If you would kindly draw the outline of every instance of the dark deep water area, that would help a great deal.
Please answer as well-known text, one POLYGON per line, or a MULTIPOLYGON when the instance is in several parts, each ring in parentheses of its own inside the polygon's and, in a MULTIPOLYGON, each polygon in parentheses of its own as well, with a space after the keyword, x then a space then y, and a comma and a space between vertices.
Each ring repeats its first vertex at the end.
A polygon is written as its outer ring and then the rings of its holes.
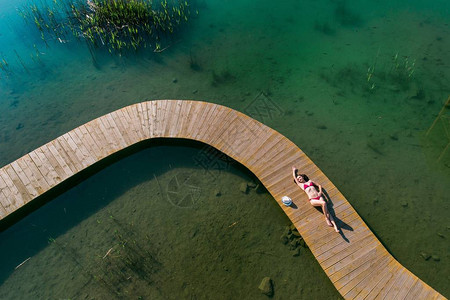
MULTIPOLYGON (((16 9, 30 2, 0 0, 0 58, 9 62, 9 71, 0 71, 0 166, 5 165, 62 134, 97 117, 130 104, 153 99, 192 99, 218 103, 246 113, 285 135, 301 148, 341 191, 395 258, 407 268, 445 296, 450 298, 450 223, 449 219, 450 171, 450 111, 445 105, 450 93, 450 4, 446 1, 356 1, 334 0, 304 1, 237 1, 197 0, 195 6, 199 12, 183 30, 164 45, 169 47, 159 54, 149 50, 121 56, 95 51, 95 62, 85 44, 74 40, 42 42, 36 29, 23 21, 16 9), (254 111, 252 104, 276 103, 277 110, 254 111), (439 259, 423 259, 423 252, 439 259)), ((258 182, 252 174, 236 163, 227 163, 223 169, 205 170, 195 160, 205 147, 200 144, 152 145, 106 167, 27 216, 0 234, 0 299, 98 299, 119 298, 142 299, 266 299, 257 286, 266 275, 274 281, 275 299, 334 299, 341 298, 308 249, 301 246, 299 257, 279 241, 290 222, 268 193, 239 192, 241 182, 258 182)))

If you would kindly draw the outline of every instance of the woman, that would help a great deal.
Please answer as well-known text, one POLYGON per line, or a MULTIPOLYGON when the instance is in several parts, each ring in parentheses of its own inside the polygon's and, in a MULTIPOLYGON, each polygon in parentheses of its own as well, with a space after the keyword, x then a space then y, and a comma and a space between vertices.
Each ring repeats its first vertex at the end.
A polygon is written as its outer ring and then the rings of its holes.
POLYGON ((337 233, 339 230, 334 219, 330 214, 328 210, 326 201, 324 199, 322 191, 322 186, 316 184, 312 181, 304 174, 298 174, 298 169, 293 166, 292 168, 294 180, 297 185, 306 192, 309 198, 310 203, 314 206, 321 207, 325 216, 325 219, 329 227, 333 227, 337 233), (316 188, 316 187, 318 187, 318 192, 316 188))

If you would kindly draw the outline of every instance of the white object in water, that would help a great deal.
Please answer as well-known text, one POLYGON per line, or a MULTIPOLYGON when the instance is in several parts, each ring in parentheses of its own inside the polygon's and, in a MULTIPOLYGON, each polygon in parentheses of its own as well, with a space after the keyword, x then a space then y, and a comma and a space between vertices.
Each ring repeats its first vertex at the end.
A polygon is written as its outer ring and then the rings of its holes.
POLYGON ((285 206, 290 206, 292 203, 292 199, 287 196, 283 196, 282 199, 283 204, 287 205, 285 206))

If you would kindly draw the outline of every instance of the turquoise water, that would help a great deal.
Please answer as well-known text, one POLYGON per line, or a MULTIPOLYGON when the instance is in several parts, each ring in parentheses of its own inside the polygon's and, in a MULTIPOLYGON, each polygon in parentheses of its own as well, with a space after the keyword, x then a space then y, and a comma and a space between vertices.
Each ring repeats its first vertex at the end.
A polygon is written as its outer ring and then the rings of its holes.
MULTIPOLYGON (((285 1, 281 4, 267 1, 197 1, 199 14, 162 54, 142 53, 137 57, 114 57, 98 54, 99 65, 94 67, 88 49, 74 42, 42 45, 37 34, 20 19, 14 8, 26 2, 0 0, 0 55, 10 61, 12 74, 0 78, 0 164, 4 165, 81 124, 125 105, 151 99, 193 99, 219 103, 250 114, 294 141, 324 172, 343 193, 389 250, 401 263, 444 295, 449 296, 450 266, 450 225, 448 221, 450 170, 450 151, 442 152, 450 141, 447 108, 426 137, 426 132, 434 122, 450 93, 449 80, 449 6, 446 1, 326 1, 285 1), (278 110, 257 114, 252 109, 255 100, 276 103, 278 110), (422 259, 421 252, 439 256, 439 261, 422 259), (40 60, 32 59, 36 44, 40 60), (190 68, 193 60, 200 68, 190 68)), ((223 208, 205 204, 210 194, 198 208, 185 215, 175 210, 163 211, 164 202, 155 200, 161 207, 135 218, 146 221, 134 230, 126 226, 107 225, 108 213, 128 225, 128 199, 146 199, 158 186, 154 174, 162 183, 171 181, 178 170, 190 173, 198 180, 192 185, 203 190, 214 191, 193 159, 181 149, 173 151, 174 159, 187 162, 178 166, 169 160, 160 164, 117 191, 115 182, 134 176, 133 167, 125 177, 121 171, 101 171, 98 176, 108 175, 107 179, 89 179, 60 197, 32 215, 2 234, 2 250, 17 255, 2 270, 2 296, 25 279, 40 287, 40 275, 45 271, 51 278, 62 277, 48 285, 58 297, 79 297, 74 290, 85 283, 85 294, 100 298, 111 290, 89 281, 95 274, 85 273, 95 261, 82 258, 102 256, 118 241, 114 234, 99 241, 90 252, 79 245, 83 233, 98 224, 99 230, 84 239, 95 240, 111 227, 132 232, 140 238, 137 259, 165 234, 176 244, 176 229, 159 221, 164 215, 179 214, 186 241, 195 226, 215 223, 207 216, 222 217, 217 208, 229 209, 230 218, 245 218, 238 204, 247 203, 241 194, 226 195, 225 191, 235 191, 242 180, 252 180, 251 175, 240 169, 223 170, 218 178, 229 186, 223 186, 223 208), (75 217, 58 231, 57 210, 81 198, 94 207, 77 212, 75 217), (67 289, 72 279, 58 276, 67 269, 81 270, 71 293, 67 289), (71 246, 75 259, 60 249, 74 236, 75 246, 71 246), (36 234, 33 218, 50 220, 36 234), (153 223, 158 224, 151 232, 148 244, 141 233, 153 223), (22 235, 36 237, 24 248, 22 235), (97 184, 108 197, 86 195, 98 193, 97 184), (29 257, 33 257, 17 271, 13 268, 29 257), (27 253, 13 250, 27 248, 34 249, 27 253), (188 225, 193 218, 197 225, 188 225), (49 236, 57 241, 48 243, 49 236)), ((193 276, 188 285, 172 273, 190 269, 189 264, 173 263, 178 269, 169 269, 170 256, 160 253, 182 253, 186 248, 157 246, 151 255, 161 262, 151 279, 140 278, 130 286, 135 295, 157 295, 146 289, 145 282, 153 282, 162 289, 162 297, 172 290, 185 297, 207 298, 197 290, 205 285, 224 298, 239 297, 248 291, 257 292, 252 297, 259 297, 258 285, 263 276, 272 276, 279 298, 289 298, 303 287, 302 295, 321 298, 338 297, 306 249, 301 256, 292 258, 286 246, 280 245, 279 238, 288 222, 267 194, 254 194, 268 209, 256 209, 252 227, 265 219, 257 214, 273 216, 273 229, 270 224, 253 227, 246 236, 261 237, 268 230, 273 230, 266 249, 253 251, 273 254, 246 261, 250 241, 238 234, 225 242, 236 251, 238 259, 228 258, 238 270, 230 272, 236 276, 249 266, 242 274, 259 274, 256 279, 230 280, 221 266, 193 276), (287 270, 268 272, 272 268, 277 268, 285 254, 287 270), (227 288, 214 289, 223 279, 227 288), (283 284, 298 278, 297 285, 283 284), (173 277, 178 289, 168 284, 173 277), (212 280, 200 284, 195 278, 212 280)), ((220 223, 200 241, 223 235, 228 225, 220 223)), ((39 295, 43 300, 51 296, 30 285, 23 295, 39 295)), ((222 240, 218 238, 202 251, 216 253, 222 240)), ((139 153, 128 158, 130 164, 143 160, 146 155, 139 153)), ((149 148, 147 155, 164 156, 163 152, 149 148)), ((217 261, 217 257, 205 254, 207 265, 217 261)))

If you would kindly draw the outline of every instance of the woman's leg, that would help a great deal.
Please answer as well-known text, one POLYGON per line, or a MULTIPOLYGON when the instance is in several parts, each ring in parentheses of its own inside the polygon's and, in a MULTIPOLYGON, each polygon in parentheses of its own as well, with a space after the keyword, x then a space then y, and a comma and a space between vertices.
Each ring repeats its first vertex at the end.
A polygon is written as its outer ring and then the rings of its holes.
POLYGON ((339 230, 334 219, 328 210, 326 201, 321 196, 320 200, 310 200, 310 203, 314 206, 318 206, 322 207, 323 212, 325 216, 326 221, 329 226, 334 228, 336 232, 339 232, 339 230))
POLYGON ((317 207, 321 207, 325 217, 326 223, 327 221, 328 226, 333 226, 331 222, 330 222, 328 209, 327 208, 326 203, 322 198, 319 200, 314 200, 316 199, 310 200, 310 202, 312 205, 317 207))

